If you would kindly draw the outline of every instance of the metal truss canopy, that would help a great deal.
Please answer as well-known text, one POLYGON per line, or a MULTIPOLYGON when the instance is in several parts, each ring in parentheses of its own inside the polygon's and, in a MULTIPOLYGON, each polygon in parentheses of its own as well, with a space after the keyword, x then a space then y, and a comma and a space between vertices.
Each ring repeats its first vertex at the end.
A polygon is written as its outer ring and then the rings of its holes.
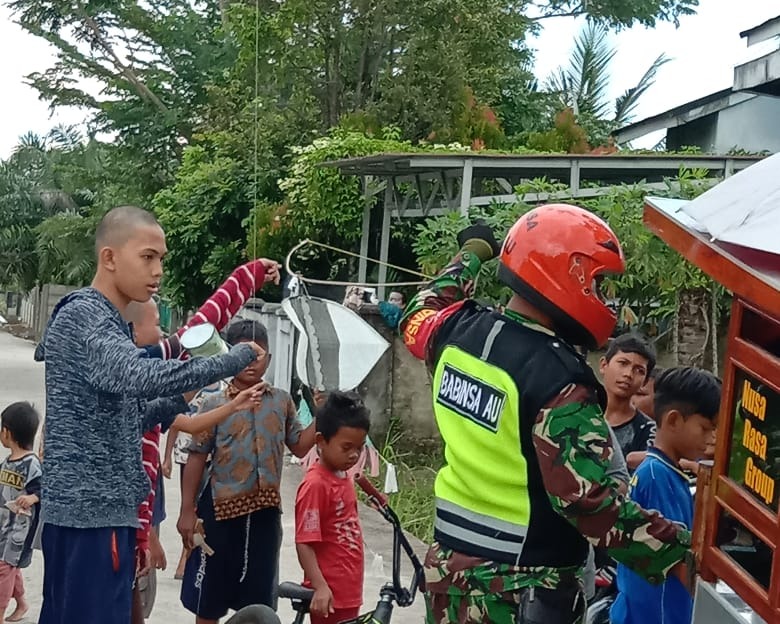
MULTIPOLYGON (((524 155, 476 153, 389 153, 324 162, 321 166, 337 168, 343 175, 356 175, 362 177, 365 201, 363 218, 359 280, 366 281, 372 208, 378 195, 383 194, 382 226, 380 244, 380 260, 386 262, 388 257, 391 219, 435 216, 456 211, 466 215, 471 206, 485 206, 493 203, 536 202, 554 199, 568 199, 592 197, 609 192, 610 187, 641 183, 652 189, 667 188, 666 179, 677 176, 681 169, 706 169, 712 178, 724 178, 757 162, 761 157, 734 156, 638 154, 590 155, 524 155), (516 186, 541 178, 567 186, 565 191, 552 194, 532 193, 519 196, 515 193, 516 186)), ((386 266, 379 264, 379 282, 386 282, 386 266)), ((379 287, 379 296, 384 297, 384 288, 379 287)))

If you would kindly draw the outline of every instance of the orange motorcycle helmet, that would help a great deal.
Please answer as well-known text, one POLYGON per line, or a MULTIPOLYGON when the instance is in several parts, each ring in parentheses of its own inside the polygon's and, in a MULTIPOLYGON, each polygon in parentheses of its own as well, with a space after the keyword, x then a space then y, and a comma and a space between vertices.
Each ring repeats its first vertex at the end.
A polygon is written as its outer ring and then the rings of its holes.
POLYGON ((625 269, 625 261, 621 245, 610 227, 601 219, 587 210, 569 204, 550 204, 535 208, 520 218, 509 231, 501 250, 498 278, 516 293, 550 317, 558 334, 569 343, 593 349, 604 345, 612 334, 617 321, 616 314, 606 304, 598 287, 606 274, 622 274, 625 269))

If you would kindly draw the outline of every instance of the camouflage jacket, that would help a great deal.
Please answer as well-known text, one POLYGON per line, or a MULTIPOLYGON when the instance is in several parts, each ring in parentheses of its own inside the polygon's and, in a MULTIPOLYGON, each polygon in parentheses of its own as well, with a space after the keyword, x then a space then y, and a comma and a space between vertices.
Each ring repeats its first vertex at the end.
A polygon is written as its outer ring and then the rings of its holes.
MULTIPOLYGON (((618 482, 607 474, 613 452, 608 426, 599 407, 586 399, 593 389, 571 383, 537 415, 533 430, 534 442, 544 483, 553 509, 567 519, 595 546, 606 547, 612 556, 651 582, 660 583, 675 564, 682 560, 690 544, 690 533, 680 525, 668 521, 656 512, 643 509, 620 494, 618 482)), ((441 274, 411 300, 400 324, 406 345, 413 354, 433 367, 431 344, 438 329, 446 319, 457 313, 463 301, 473 294, 474 284, 482 263, 477 256, 462 250, 441 274)), ((433 591, 460 592, 485 591, 484 576, 501 576, 490 584, 507 592, 530 586, 554 587, 564 578, 580 577, 582 570, 512 566, 471 558, 465 562, 463 555, 435 547, 427 560, 429 588, 433 591)), ((514 321, 529 324, 534 322, 510 311, 505 314, 514 321)), ((536 330, 550 331, 535 325, 536 330)))

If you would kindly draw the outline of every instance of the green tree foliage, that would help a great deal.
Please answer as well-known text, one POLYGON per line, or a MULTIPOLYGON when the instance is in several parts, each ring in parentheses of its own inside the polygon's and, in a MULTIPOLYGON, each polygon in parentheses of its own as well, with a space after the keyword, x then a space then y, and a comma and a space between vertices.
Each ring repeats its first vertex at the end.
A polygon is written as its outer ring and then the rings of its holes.
MULTIPOLYGON (((166 293, 176 305, 194 306, 242 259, 264 256, 283 258, 294 245, 307 238, 328 243, 337 247, 355 250, 360 237, 364 202, 360 178, 356 176, 343 176, 337 168, 321 165, 329 161, 386 152, 449 151, 466 148, 456 145, 421 148, 398 138, 398 128, 385 128, 372 138, 361 132, 338 129, 306 146, 292 148, 292 158, 285 177, 278 181, 280 201, 270 201, 266 192, 253 197, 253 169, 237 156, 228 157, 224 145, 212 144, 212 150, 199 146, 187 147, 175 185, 156 194, 154 201, 155 211, 168 235, 169 254, 166 263, 166 293)), ((325 278, 346 277, 344 258, 320 250, 296 265, 312 277, 325 278)), ((402 227, 394 233, 407 233, 402 227)))
POLYGON ((449 129, 457 122, 468 89, 478 102, 488 104, 497 101, 502 79, 529 55, 521 43, 531 23, 523 14, 526 0, 424 0, 414 3, 400 1, 378 2, 371 0, 336 3, 321 1, 286 0, 280 3, 262 3, 259 16, 250 3, 232 6, 229 12, 233 31, 239 42, 242 69, 235 79, 250 88, 255 84, 255 68, 259 79, 259 95, 263 100, 319 112, 316 129, 321 134, 339 125, 343 118, 357 114, 373 121, 375 130, 387 125, 397 125, 407 139, 425 139, 431 132, 449 129))
POLYGON ((558 97, 557 109, 571 109, 578 123, 586 129, 591 143, 597 145, 603 143, 611 132, 630 121, 642 95, 653 85, 658 69, 671 60, 665 54, 659 55, 634 86, 626 90, 613 104, 607 98, 611 80, 609 70, 617 51, 608 41, 609 32, 606 27, 595 22, 590 22, 583 29, 575 42, 568 65, 560 68, 549 77, 546 83, 546 90, 558 97))
MULTIPOLYGON (((608 193, 589 200, 575 202, 588 208, 606 220, 613 229, 623 245, 627 263, 625 274, 609 280, 604 284, 605 293, 617 303, 623 321, 629 324, 637 322, 647 327, 671 316, 676 308, 678 292, 686 290, 711 289, 712 281, 646 229, 642 221, 644 201, 647 191, 640 185, 615 187, 608 193)), ((517 218, 534 206, 520 202, 512 205, 495 205, 485 209, 473 208, 468 218, 454 213, 429 220, 419 227, 414 246, 422 271, 428 274, 434 274, 441 270, 457 250, 456 233, 472 219, 480 217, 493 227, 497 235, 503 237, 517 218)), ((706 190, 710 183, 706 181, 707 171, 682 171, 677 179, 670 180, 667 191, 653 190, 654 195, 692 199, 706 190)), ((486 264, 480 276, 478 295, 504 304, 512 293, 496 280, 496 261, 486 264)), ((526 193, 555 193, 560 188, 540 180, 516 189, 519 195, 526 193)))
POLYGON ((653 28, 659 21, 667 21, 679 25, 679 18, 695 14, 699 0, 603 0, 596 2, 589 0, 549 0, 533 4, 540 12, 539 20, 555 17, 569 17, 586 15, 593 20, 614 28, 626 28, 638 24, 653 28))
POLYGON ((502 85, 500 98, 495 108, 497 112, 509 145, 527 145, 529 136, 533 133, 541 133, 549 130, 551 121, 557 113, 558 99, 555 95, 542 89, 539 82, 532 73, 532 69, 530 65, 518 67, 516 71, 506 79, 502 85))
POLYGON ((1 267, 0 284, 28 290, 36 283, 53 282, 80 286, 90 281, 94 270, 94 230, 99 219, 108 208, 121 204, 143 202, 124 185, 116 183, 114 172, 121 168, 120 150, 81 135, 74 127, 55 127, 45 138, 29 133, 22 137, 13 155, 0 165, 0 202, 3 206, 0 227, 1 267))
POLYGON ((72 213, 65 213, 55 215, 43 221, 35 228, 36 240, 36 252, 38 259, 38 275, 41 283, 52 283, 79 286, 87 284, 91 281, 95 271, 95 262, 94 235, 99 219, 99 213, 90 213, 85 216, 72 213))
MULTIPOLYGON (((62 0, 12 0, 10 4, 19 25, 54 46, 57 61, 27 78, 51 107, 78 106, 85 110, 91 138, 86 139, 64 132, 48 137, 45 144, 24 146, 0 169, 0 202, 4 207, 0 244, 3 279, 29 285, 35 278, 82 282, 91 268, 86 233, 109 206, 125 203, 153 206, 167 230, 171 250, 167 287, 176 303, 195 304, 240 259, 263 252, 284 255, 292 243, 310 235, 351 246, 358 236, 362 201, 357 180, 317 166, 324 160, 391 150, 408 150, 420 142, 459 142, 479 148, 505 147, 505 134, 514 139, 547 129, 539 122, 553 120, 556 103, 531 80, 531 56, 523 40, 550 16, 587 13, 593 21, 616 28, 676 19, 693 11, 695 0, 606 0, 597 3, 562 0, 388 0, 214 2, 181 0, 66 2, 62 0), (110 143, 99 143, 93 136, 110 136, 110 143), (291 151, 293 145, 310 145, 309 150, 291 151)), ((344 269, 328 262, 316 264, 320 275, 329 275, 344 269)))
POLYGON ((588 152, 590 148, 586 131, 578 124, 572 109, 568 107, 556 114, 553 128, 544 132, 531 133, 525 142, 529 148, 543 152, 566 153, 573 153, 582 154, 588 152))
POLYGON ((80 184, 86 176, 86 161, 82 160, 80 137, 72 128, 56 127, 46 138, 30 133, 23 136, 11 157, 0 165, 0 284, 17 286, 25 290, 31 288, 40 278, 36 228, 47 219, 59 214, 77 214, 91 199, 91 192, 80 184), (81 161, 77 169, 80 175, 73 177, 72 172, 74 156, 81 161))
POLYGON ((175 304, 191 307, 204 300, 210 293, 241 260, 244 243, 242 222, 250 210, 251 204, 252 171, 245 168, 241 161, 224 154, 214 154, 204 147, 195 146, 187 148, 174 185, 158 193, 154 200, 154 208, 162 226, 166 230, 169 253, 166 259, 165 293, 175 304))
POLYGON ((29 82, 52 107, 75 106, 86 108, 93 131, 111 133, 126 154, 122 175, 132 185, 140 185, 148 194, 168 183, 176 167, 181 143, 191 138, 199 106, 205 102, 206 87, 233 59, 232 48, 220 34, 221 26, 217 5, 210 2, 191 3, 184 0, 158 0, 148 3, 114 0, 95 2, 52 0, 14 0, 10 5, 20 25, 27 31, 48 41, 56 49, 57 59, 52 67, 28 76, 29 82))
MULTIPOLYGON (((337 130, 305 147, 293 148, 295 156, 287 176, 279 183, 284 195, 284 201, 274 206, 259 206, 257 214, 252 217, 257 220, 256 239, 249 243, 259 249, 266 249, 281 256, 300 240, 310 238, 343 248, 354 249, 360 238, 364 202, 360 179, 355 176, 343 176, 337 168, 321 166, 324 162, 385 152, 403 153, 418 150, 410 142, 398 140, 398 129, 386 128, 373 138, 361 133, 337 130)), ((336 257, 321 253, 311 257, 305 266, 313 277, 336 277, 341 268, 336 257)))
POLYGON ((10 5, 23 29, 52 43, 58 53, 55 65, 28 77, 31 83, 52 106, 75 105, 89 110, 96 130, 115 133, 129 154, 128 180, 138 176, 151 193, 168 182, 180 159, 182 142, 190 141, 204 119, 215 119, 207 110, 225 96, 232 102, 237 94, 244 105, 255 95, 268 105, 297 108, 301 117, 316 116, 320 133, 338 125, 343 116, 358 111, 376 116, 380 126, 398 125, 406 138, 415 139, 451 127, 457 119, 465 90, 470 88, 477 102, 490 106, 498 104, 508 85, 516 81, 531 60, 523 39, 544 17, 587 14, 593 21, 612 27, 627 27, 636 23, 652 26, 658 20, 674 21, 695 11, 696 0, 612 0, 583 2, 567 0, 423 0, 413 3, 401 1, 353 0, 336 3, 324 0, 260 0, 245 3, 163 0, 141 3, 118 0, 95 2, 52 0, 13 0, 10 5))

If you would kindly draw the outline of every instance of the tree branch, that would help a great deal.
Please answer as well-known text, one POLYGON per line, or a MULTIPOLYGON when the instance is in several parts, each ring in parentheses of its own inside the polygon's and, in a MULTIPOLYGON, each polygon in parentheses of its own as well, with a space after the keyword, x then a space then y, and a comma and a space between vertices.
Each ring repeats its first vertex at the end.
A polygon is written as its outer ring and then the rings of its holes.
POLYGON ((533 5, 543 11, 541 15, 529 19, 532 22, 537 22, 546 19, 561 17, 577 17, 587 13, 587 2, 584 2, 569 10, 562 9, 545 13, 543 5, 534 2, 533 5))
POLYGON ((538 22, 542 20, 553 18, 562 17, 577 17, 585 14, 587 12, 583 9, 578 9, 566 12, 555 12, 531 18, 530 17, 530 21, 534 22, 538 22))
POLYGON ((94 20, 86 12, 80 5, 77 10, 84 20, 85 24, 92 33, 95 38, 96 43, 108 54, 116 68, 136 89, 141 97, 154 105, 161 113, 168 114, 168 109, 164 104, 146 85, 135 73, 130 67, 125 65, 114 51, 109 42, 107 42, 94 20))

